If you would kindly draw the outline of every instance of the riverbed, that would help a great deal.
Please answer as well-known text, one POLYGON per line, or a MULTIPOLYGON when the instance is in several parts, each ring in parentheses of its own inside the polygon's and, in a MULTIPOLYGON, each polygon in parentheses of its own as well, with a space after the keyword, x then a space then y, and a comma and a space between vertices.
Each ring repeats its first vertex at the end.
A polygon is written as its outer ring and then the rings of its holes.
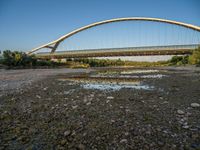
POLYGON ((200 69, 195 67, 160 67, 155 68, 109 68, 75 69, 48 69, 4 70, 0 70, 0 149, 155 149, 200 149, 200 131, 200 69))

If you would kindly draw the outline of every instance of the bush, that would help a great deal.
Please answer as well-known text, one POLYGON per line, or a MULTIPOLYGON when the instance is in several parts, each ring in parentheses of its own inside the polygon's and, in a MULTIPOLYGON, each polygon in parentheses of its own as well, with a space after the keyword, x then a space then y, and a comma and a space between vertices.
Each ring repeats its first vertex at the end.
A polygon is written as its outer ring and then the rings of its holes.
POLYGON ((39 60, 38 62, 37 60, 37 66, 51 66, 51 63, 48 61, 39 60))
POLYGON ((188 62, 189 56, 187 55, 185 56, 173 56, 169 62, 171 65, 183 65, 188 64, 188 62))
POLYGON ((193 64, 200 65, 200 47, 198 47, 189 58, 189 63, 195 65, 193 64))
POLYGON ((58 62, 54 62, 45 60, 39 60, 33 55, 27 55, 27 54, 23 52, 15 51, 5 50, 7 51, 4 51, 3 55, 2 64, 6 65, 10 67, 16 67, 20 66, 21 68, 21 66, 25 67, 40 66, 57 66, 62 64, 58 62))
POLYGON ((32 55, 30 56, 23 52, 13 51, 13 52, 9 50, 7 50, 3 52, 3 59, 2 63, 5 65, 10 66, 32 66, 36 65, 37 60, 34 55, 32 55))
POLYGON ((91 67, 98 67, 113 66, 121 66, 125 64, 124 61, 120 60, 121 59, 116 60, 102 59, 89 59, 85 58, 83 59, 74 59, 75 62, 80 62, 84 64, 87 64, 91 67))

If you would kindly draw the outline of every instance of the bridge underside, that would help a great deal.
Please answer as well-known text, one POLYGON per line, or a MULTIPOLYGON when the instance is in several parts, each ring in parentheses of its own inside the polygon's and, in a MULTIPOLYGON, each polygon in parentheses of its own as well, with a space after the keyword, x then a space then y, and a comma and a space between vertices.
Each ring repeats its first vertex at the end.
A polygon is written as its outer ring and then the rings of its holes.
POLYGON ((97 57, 104 57, 121 56, 144 56, 161 55, 177 55, 192 54, 193 50, 189 49, 180 49, 176 50, 157 50, 139 51, 117 51, 117 52, 113 50, 114 51, 88 51, 66 52, 48 53, 42 53, 36 54, 36 57, 40 59, 48 59, 55 58, 53 59, 70 58, 80 58, 97 57))

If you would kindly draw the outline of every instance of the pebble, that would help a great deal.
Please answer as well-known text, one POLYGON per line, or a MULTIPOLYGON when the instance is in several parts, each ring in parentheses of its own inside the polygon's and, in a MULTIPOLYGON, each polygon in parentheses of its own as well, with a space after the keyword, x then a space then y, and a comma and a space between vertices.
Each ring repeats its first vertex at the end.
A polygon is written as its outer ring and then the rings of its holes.
POLYGON ((36 97, 40 99, 41 97, 42 96, 36 95, 36 97))
POLYGON ((112 119, 111 118, 111 123, 114 123, 116 121, 112 119))
POLYGON ((179 115, 183 115, 185 112, 181 110, 177 110, 177 112, 179 115))
POLYGON ((186 125, 181 127, 185 128, 183 129, 188 129, 189 127, 190 126, 186 125))
POLYGON ((84 150, 85 148, 86 147, 82 144, 79 144, 78 147, 79 150, 84 150))
POLYGON ((200 107, 200 104, 198 103, 191 103, 191 107, 195 108, 200 107))
POLYGON ((71 107, 73 108, 71 109, 75 109, 79 106, 76 105, 71 107))
POLYGON ((130 112, 130 109, 125 109, 126 112, 130 112))
POLYGON ((69 136, 71 132, 69 131, 65 131, 64 134, 64 136, 69 136))
POLYGON ((90 94, 90 97, 94 97, 94 94, 90 94))
POLYGON ((64 91, 63 94, 68 95, 70 92, 71 91, 64 91))
POLYGON ((107 100, 106 103, 109 103, 110 101, 111 100, 107 100))
POLYGON ((127 139, 123 139, 119 141, 121 142, 119 143, 127 143, 127 139))
POLYGON ((62 146, 66 144, 66 140, 61 140, 61 142, 60 142, 62 146))
POLYGON ((161 104, 168 104, 168 101, 165 101, 161 104))
POLYGON ((114 99, 114 97, 110 96, 108 96, 107 99, 114 99))
POLYGON ((125 135, 128 136, 130 134, 127 132, 125 132, 125 135))
POLYGON ((92 102, 88 102, 87 104, 86 102, 86 105, 90 105, 91 103, 92 102))

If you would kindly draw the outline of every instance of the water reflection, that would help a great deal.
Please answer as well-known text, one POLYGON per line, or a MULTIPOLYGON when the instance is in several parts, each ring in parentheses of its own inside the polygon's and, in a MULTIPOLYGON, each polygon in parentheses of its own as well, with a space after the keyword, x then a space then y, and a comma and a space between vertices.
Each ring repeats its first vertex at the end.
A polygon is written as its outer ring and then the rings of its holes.
POLYGON ((65 81, 63 80, 71 81, 74 83, 80 84, 81 87, 85 89, 89 89, 106 90, 119 90, 124 88, 129 89, 135 89, 150 90, 154 89, 154 87, 149 85, 144 84, 143 80, 147 79, 160 79, 166 76, 166 75, 161 74, 158 70, 136 70, 131 69, 133 70, 117 70, 119 71, 113 70, 96 71, 91 73, 86 74, 82 74, 69 76, 67 78, 61 79, 59 80, 65 81))

